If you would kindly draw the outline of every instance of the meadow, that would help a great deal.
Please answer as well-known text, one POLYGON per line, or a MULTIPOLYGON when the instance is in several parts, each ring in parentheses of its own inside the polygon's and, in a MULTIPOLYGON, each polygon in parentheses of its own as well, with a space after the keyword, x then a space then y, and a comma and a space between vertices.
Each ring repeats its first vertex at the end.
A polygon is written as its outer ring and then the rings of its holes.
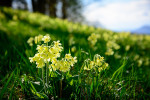
POLYGON ((66 20, 62 20, 58 18, 51 18, 47 16, 37 13, 31 13, 26 11, 14 10, 10 8, 0 7, 0 78, 0 99, 6 100, 8 99, 12 100, 19 99, 61 99, 59 100, 74 99, 78 100, 83 99, 83 100, 104 99, 141 99, 148 100, 150 96, 150 35, 146 35, 132 34, 129 32, 114 32, 110 30, 84 25, 77 23, 70 22, 66 20))

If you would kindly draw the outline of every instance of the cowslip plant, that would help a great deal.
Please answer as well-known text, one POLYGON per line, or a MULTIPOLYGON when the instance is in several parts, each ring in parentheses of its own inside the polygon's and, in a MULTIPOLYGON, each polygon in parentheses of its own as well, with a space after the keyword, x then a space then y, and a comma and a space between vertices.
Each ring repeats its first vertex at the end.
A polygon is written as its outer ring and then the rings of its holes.
POLYGON ((50 70, 50 71, 54 71, 58 70, 64 72, 66 72, 70 70, 70 67, 74 65, 77 61, 77 57, 72 57, 71 54, 66 54, 65 57, 60 60, 57 59, 60 57, 62 49, 63 49, 59 40, 57 41, 53 41, 51 45, 49 47, 48 42, 50 41, 50 37, 49 36, 45 36, 41 39, 44 41, 44 44, 40 45, 38 45, 36 49, 37 49, 38 52, 33 56, 35 57, 29 57, 31 63, 32 62, 36 62, 37 68, 42 68, 46 65, 44 64, 49 64, 51 65, 47 66, 50 70))
POLYGON ((102 78, 103 80, 103 75, 104 75, 106 68, 107 70, 109 66, 107 62, 106 64, 104 57, 100 56, 99 54, 95 54, 93 58, 94 59, 89 59, 89 58, 84 61, 84 64, 83 64, 81 69, 80 72, 82 75, 79 76, 79 81, 78 83, 81 87, 83 91, 82 95, 83 93, 83 95, 87 94, 85 98, 86 99, 90 98, 91 95, 96 95, 96 93, 100 93, 97 91, 99 91, 98 89, 101 83, 102 78))
MULTIPOLYGON (((37 51, 37 52, 33 57, 29 57, 31 63, 36 63, 36 68, 42 68, 42 76, 44 87, 48 87, 49 84, 50 86, 49 77, 52 76, 58 77, 54 75, 50 75, 50 74, 54 74, 55 72, 61 74, 61 77, 66 74, 66 73, 70 71, 71 67, 74 66, 75 63, 77 63, 77 57, 72 57, 71 54, 65 54, 65 57, 63 58, 59 57, 61 56, 61 53, 63 49, 62 45, 58 39, 58 41, 54 41, 50 43, 51 38, 50 37, 49 35, 44 35, 46 36, 38 35, 40 36, 36 36, 34 40, 36 45, 37 44, 38 44, 36 49, 37 51), (46 78, 46 83, 45 81, 46 78), (46 74, 44 73, 46 72, 46 74), (46 68, 46 71, 45 70, 46 68)), ((61 78, 60 82, 61 82, 60 84, 62 85, 62 79, 64 78, 61 78)))
POLYGON ((106 69, 108 66, 108 62, 107 64, 104 60, 104 57, 100 56, 99 54, 95 54, 94 57, 93 61, 89 60, 91 59, 86 59, 85 62, 84 66, 84 70, 98 70, 98 72, 102 72, 101 71, 106 69))

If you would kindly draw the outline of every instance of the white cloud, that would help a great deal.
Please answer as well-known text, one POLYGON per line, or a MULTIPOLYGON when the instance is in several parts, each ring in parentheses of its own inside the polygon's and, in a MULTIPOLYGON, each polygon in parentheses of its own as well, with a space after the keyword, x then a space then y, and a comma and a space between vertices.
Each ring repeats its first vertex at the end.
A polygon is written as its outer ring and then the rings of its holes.
POLYGON ((102 25, 109 29, 116 30, 130 30, 141 27, 141 26, 146 25, 150 25, 150 0, 130 0, 132 1, 122 2, 112 2, 104 5, 100 5, 102 4, 95 2, 97 3, 90 4, 84 12, 84 16, 85 16, 87 20, 91 22, 96 21, 100 22, 102 25))

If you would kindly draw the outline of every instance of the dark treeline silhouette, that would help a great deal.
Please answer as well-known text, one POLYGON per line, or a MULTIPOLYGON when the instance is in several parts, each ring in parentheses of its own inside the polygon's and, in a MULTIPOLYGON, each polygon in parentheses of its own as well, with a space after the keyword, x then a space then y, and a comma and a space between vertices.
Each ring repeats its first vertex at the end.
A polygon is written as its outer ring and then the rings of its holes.
POLYGON ((2 6, 11 7, 12 3, 13 0, 0 0, 0 6, 2 6))
MULTIPOLYGON (((61 7, 61 11, 58 11, 61 13, 59 17, 61 17, 63 19, 68 19, 72 21, 77 21, 82 18, 81 11, 82 13, 82 5, 81 1, 83 0, 31 0, 32 6, 32 11, 34 12, 38 12, 44 14, 46 14, 52 17, 58 17, 57 13, 56 13, 58 9, 57 10, 58 6, 56 5, 60 4, 59 7, 61 7)), ((26 10, 28 9, 27 5, 27 1, 25 0, 0 0, 0 6, 12 7, 12 4, 13 2, 16 3, 17 7, 17 9, 21 9, 26 10)))

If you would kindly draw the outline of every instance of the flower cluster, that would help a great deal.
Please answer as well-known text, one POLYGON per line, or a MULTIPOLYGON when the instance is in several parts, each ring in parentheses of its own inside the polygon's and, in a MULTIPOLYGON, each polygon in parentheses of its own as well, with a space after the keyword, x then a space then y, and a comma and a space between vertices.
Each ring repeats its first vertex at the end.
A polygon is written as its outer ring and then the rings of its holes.
MULTIPOLYGON (((33 46, 33 42, 34 40, 35 44, 37 44, 41 42, 43 38, 44 39, 46 39, 42 37, 44 37, 43 35, 40 35, 36 36, 34 37, 36 38, 30 37, 27 42, 30 46, 33 46)), ((46 37, 47 37, 50 42, 50 38, 48 34, 45 36, 46 37)))
POLYGON ((94 60, 92 61, 89 59, 85 60, 84 69, 85 70, 93 70, 91 69, 97 70, 97 68, 100 73, 101 71, 106 69, 108 66, 108 62, 107 64, 104 60, 104 57, 99 56, 101 55, 96 54, 95 56, 94 54, 94 60))
POLYGON ((44 35, 42 39, 41 37, 43 36, 39 37, 37 37, 37 40, 38 42, 42 40, 44 43, 41 45, 37 45, 36 51, 37 50, 38 52, 33 56, 35 57, 29 57, 31 63, 32 62, 36 62, 37 68, 42 68, 46 65, 44 64, 49 64, 50 62, 50 65, 48 66, 51 72, 52 71, 59 70, 63 72, 69 71, 71 66, 72 66, 77 62, 77 58, 76 57, 72 57, 71 54, 66 54, 64 59, 63 57, 61 60, 56 60, 60 57, 61 53, 61 50, 62 52, 63 48, 59 40, 57 41, 53 41, 51 45, 49 47, 48 43, 50 40, 51 39, 49 35, 45 35, 45 37, 44 35))
POLYGON ((72 57, 71 54, 66 54, 65 57, 60 60, 54 59, 53 60, 51 65, 49 65, 50 71, 61 70, 59 71, 65 72, 69 71, 71 66, 75 66, 74 65, 77 61, 77 57, 72 57))
POLYGON ((42 41, 43 35, 42 35, 35 36, 35 40, 34 38, 35 44, 37 44, 42 41))
POLYGON ((88 38, 88 40, 92 46, 94 46, 99 38, 100 38, 100 35, 98 34, 92 33, 88 38))
POLYGON ((106 45, 107 47, 107 51, 104 53, 107 55, 113 55, 114 53, 113 49, 117 50, 120 49, 120 46, 116 43, 112 41, 108 41, 106 45))

